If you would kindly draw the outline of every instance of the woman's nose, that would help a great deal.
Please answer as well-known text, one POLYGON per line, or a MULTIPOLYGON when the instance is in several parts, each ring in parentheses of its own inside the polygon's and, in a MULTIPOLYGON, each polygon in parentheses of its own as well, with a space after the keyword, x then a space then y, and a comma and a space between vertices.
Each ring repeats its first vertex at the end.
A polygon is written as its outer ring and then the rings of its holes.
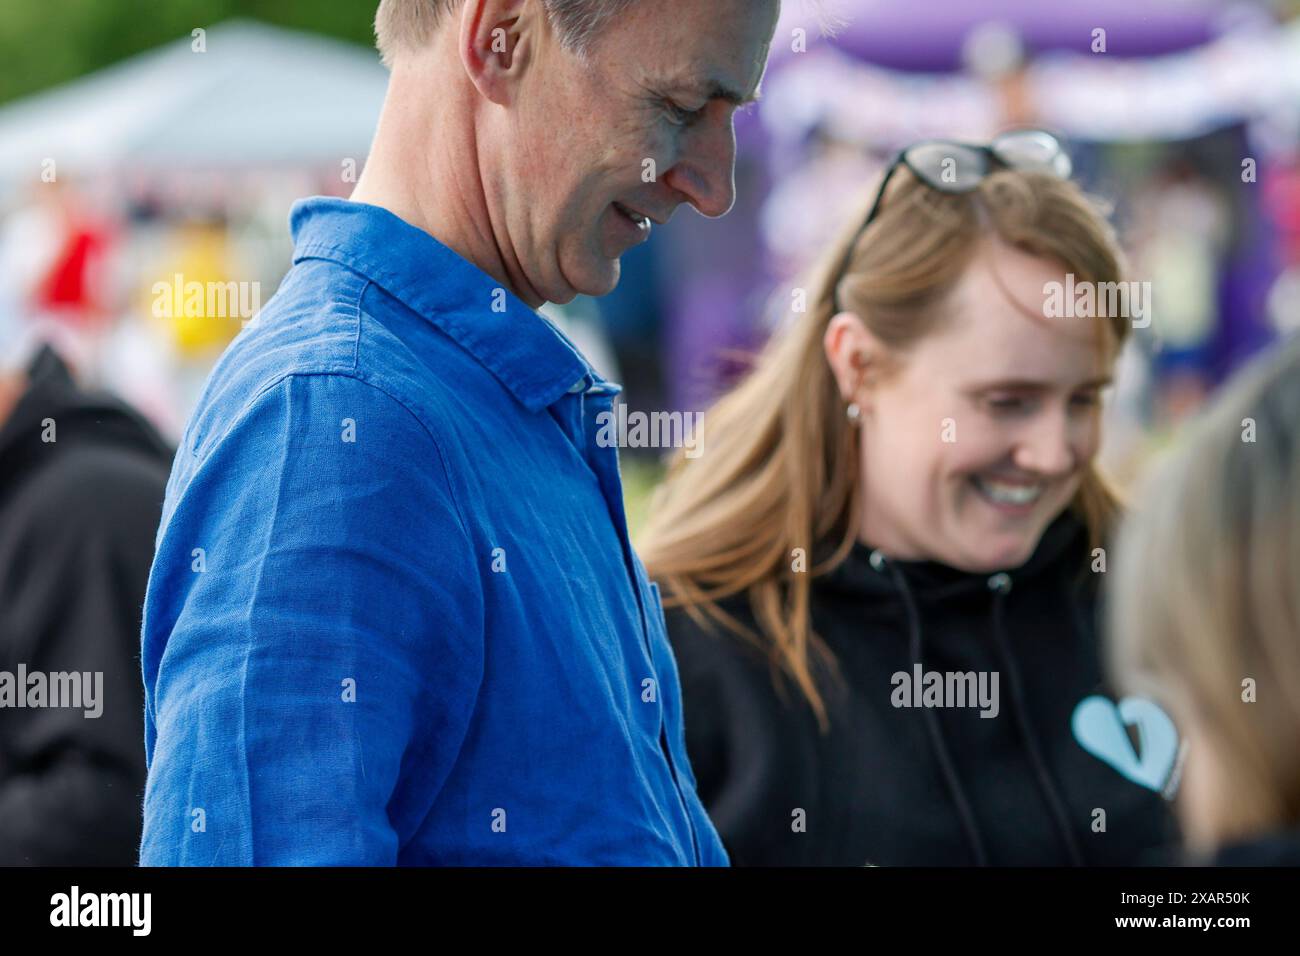
POLYGON ((1044 413, 1025 434, 1016 449, 1015 462, 1018 468, 1052 477, 1068 474, 1077 466, 1077 456, 1068 422, 1063 414, 1044 413))

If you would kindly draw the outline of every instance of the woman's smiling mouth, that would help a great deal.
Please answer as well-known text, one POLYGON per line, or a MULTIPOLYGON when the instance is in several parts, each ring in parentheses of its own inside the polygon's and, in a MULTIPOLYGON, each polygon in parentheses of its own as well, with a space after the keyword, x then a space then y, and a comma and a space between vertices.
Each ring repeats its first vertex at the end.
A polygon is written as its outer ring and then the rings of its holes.
POLYGON ((1004 513, 1019 515, 1028 514, 1047 488, 1045 481, 1011 481, 991 477, 971 476, 971 482, 978 493, 984 500, 1004 513))

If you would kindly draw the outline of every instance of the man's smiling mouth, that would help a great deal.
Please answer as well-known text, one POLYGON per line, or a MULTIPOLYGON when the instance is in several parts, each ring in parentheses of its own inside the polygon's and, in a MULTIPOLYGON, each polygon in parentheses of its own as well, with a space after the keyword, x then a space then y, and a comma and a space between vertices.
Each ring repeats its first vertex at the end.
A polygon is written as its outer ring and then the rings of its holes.
POLYGON ((652 228, 652 220, 647 216, 637 213, 620 203, 616 202, 612 204, 619 213, 645 232, 650 232, 652 228))

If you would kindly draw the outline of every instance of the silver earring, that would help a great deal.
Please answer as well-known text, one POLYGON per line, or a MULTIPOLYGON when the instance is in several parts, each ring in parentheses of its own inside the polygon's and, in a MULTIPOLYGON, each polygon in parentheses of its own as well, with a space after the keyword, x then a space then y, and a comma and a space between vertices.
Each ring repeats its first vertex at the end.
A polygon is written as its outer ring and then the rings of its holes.
POLYGON ((846 414, 849 421, 856 424, 860 421, 861 415, 861 409, 858 403, 854 402, 847 405, 846 414))

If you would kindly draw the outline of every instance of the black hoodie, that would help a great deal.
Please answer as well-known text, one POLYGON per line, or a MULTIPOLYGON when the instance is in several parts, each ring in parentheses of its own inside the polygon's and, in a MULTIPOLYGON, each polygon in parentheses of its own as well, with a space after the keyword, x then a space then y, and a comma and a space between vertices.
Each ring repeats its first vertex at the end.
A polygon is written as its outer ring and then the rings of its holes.
POLYGON ((1206 856, 1187 855, 1185 861, 1190 865, 1210 865, 1218 867, 1300 867, 1300 830, 1292 829, 1270 832, 1222 846, 1206 856))
POLYGON ((57 354, 46 346, 28 368, 28 387, 0 428, 0 669, 14 688, 21 673, 103 672, 99 717, 88 717, 86 708, 0 706, 0 865, 134 865, 137 858, 144 778, 143 695, 139 651, 141 611, 173 451, 139 415, 114 397, 80 390, 57 354))
MULTIPOLYGON (((1175 778, 1176 738, 1162 713, 1146 719, 1153 724, 1151 754, 1139 753, 1103 682, 1097 631, 1097 580, 1084 526, 1067 511, 1049 527, 1028 563, 1006 574, 969 574, 931 562, 892 561, 860 544, 836 570, 812 581, 812 626, 836 657, 843 680, 837 684, 818 671, 829 719, 829 733, 821 735, 811 708, 789 679, 777 677, 764 655, 727 631, 699 627, 679 608, 666 615, 681 674, 688 752, 705 805, 736 865, 1123 865, 1154 861, 1152 850, 1177 839, 1170 808, 1161 793, 1175 778), (987 706, 915 706, 927 699, 907 692, 918 665, 923 673, 984 675, 987 706), (1075 737, 1074 712, 1087 697, 1084 737, 1106 760, 1085 749, 1075 737), (996 716, 993 705, 993 673, 997 673, 996 716)), ((752 629, 755 621, 743 595, 721 605, 752 629)))

